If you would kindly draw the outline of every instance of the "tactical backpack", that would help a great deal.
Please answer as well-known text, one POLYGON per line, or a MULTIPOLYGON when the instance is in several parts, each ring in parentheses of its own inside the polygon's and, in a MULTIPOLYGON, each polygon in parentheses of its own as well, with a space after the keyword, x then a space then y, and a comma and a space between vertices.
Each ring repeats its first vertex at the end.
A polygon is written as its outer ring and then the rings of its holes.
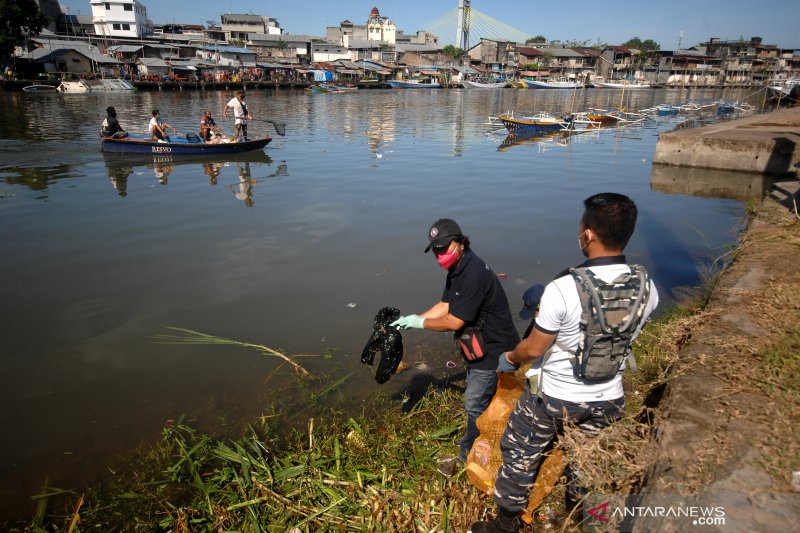
POLYGON ((650 294, 650 282, 649 275, 643 267, 638 265, 629 265, 630 273, 622 274, 609 283, 597 278, 588 267, 571 268, 570 272, 575 281, 580 298, 582 309, 580 324, 580 335, 577 350, 570 350, 557 343, 561 349, 570 353, 575 377, 590 382, 601 382, 611 380, 627 361, 632 369, 637 370, 631 347, 634 333, 641 322, 650 294))

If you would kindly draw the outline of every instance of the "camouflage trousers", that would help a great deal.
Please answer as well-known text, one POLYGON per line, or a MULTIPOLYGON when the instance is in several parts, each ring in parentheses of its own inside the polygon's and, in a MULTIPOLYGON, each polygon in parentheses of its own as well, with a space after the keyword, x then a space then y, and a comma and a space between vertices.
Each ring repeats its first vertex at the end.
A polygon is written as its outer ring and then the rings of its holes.
MULTIPOLYGON (((527 387, 511 415, 506 429, 500 441, 503 461, 495 482, 494 498, 498 506, 508 511, 522 511, 527 505, 528 497, 544 454, 550 449, 555 438, 562 431, 567 421, 589 437, 596 435, 599 431, 622 417, 624 413, 624 398, 607 401, 574 403, 544 396, 540 398, 530 392, 527 387)), ((579 490, 577 469, 570 464, 567 475, 570 480, 568 489, 573 495, 579 490)))

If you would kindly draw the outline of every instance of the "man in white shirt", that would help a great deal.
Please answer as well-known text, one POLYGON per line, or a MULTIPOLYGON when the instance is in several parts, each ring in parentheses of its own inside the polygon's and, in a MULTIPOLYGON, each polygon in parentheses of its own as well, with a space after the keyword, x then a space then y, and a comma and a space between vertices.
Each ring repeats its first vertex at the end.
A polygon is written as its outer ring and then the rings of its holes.
POLYGON ((223 112, 223 117, 228 118, 228 110, 232 109, 234 113, 236 134, 233 140, 237 141, 241 132, 244 140, 247 141, 247 121, 253 119, 244 100, 245 96, 245 92, 240 90, 225 106, 223 112))
POLYGON ((177 135, 177 131, 170 125, 160 121, 160 114, 158 109, 152 111, 152 117, 149 123, 149 132, 153 141, 165 141, 169 142, 170 140, 166 133, 166 128, 172 129, 177 135))
MULTIPOLYGON (((596 382, 577 377, 571 352, 576 350, 581 336, 580 323, 583 309, 575 279, 567 269, 545 287, 531 335, 519 343, 515 349, 500 356, 497 372, 513 372, 523 363, 539 360, 552 346, 552 352, 543 362, 539 395, 527 386, 511 416, 501 441, 503 463, 496 479, 494 497, 498 507, 498 515, 493 521, 473 523, 471 533, 506 533, 519 531, 519 512, 526 508, 530 489, 536 476, 542 457, 567 421, 591 437, 624 415, 624 398, 622 382, 622 368, 606 381, 596 382)), ((601 193, 587 198, 579 227, 578 243, 587 260, 579 267, 586 267, 600 280, 609 283, 622 274, 630 273, 623 251, 634 231, 637 214, 635 203, 623 194, 601 193)), ((658 295, 655 285, 649 280, 649 296, 638 323, 633 324, 635 338, 658 303, 658 295)), ((580 490, 574 471, 568 487, 568 505, 576 502, 575 498, 580 490)))

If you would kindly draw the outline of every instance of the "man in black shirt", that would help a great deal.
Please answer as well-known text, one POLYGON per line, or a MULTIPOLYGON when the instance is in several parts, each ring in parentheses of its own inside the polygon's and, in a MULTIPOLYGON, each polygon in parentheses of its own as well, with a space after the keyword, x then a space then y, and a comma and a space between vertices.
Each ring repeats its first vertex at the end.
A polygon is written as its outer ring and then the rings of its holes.
POLYGON ((123 130, 116 117, 116 112, 114 107, 107 107, 107 117, 103 120, 101 134, 104 137, 109 137, 114 136, 117 138, 127 137, 127 133, 123 130), (114 135, 120 132, 120 135, 114 135))
POLYGON ((392 324, 403 329, 415 328, 441 332, 454 331, 459 335, 468 327, 479 327, 484 345, 484 356, 477 360, 468 360, 465 355, 466 371, 466 383, 464 402, 467 419, 466 435, 460 442, 458 461, 464 463, 474 441, 480 435, 475 421, 486 409, 496 391, 498 358, 504 352, 516 346, 520 339, 513 323, 507 297, 497 277, 485 262, 471 250, 469 238, 463 234, 457 223, 450 219, 440 219, 431 226, 428 237, 430 242, 424 252, 432 250, 440 266, 448 271, 441 301, 420 315, 410 315, 401 317, 392 324))

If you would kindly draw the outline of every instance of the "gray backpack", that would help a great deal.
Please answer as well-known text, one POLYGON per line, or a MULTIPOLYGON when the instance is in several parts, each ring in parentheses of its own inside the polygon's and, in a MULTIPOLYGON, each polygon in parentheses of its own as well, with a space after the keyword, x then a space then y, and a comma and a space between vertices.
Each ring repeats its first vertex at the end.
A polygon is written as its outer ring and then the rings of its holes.
POLYGON ((650 279, 645 269, 638 265, 629 265, 631 272, 619 276, 609 284, 596 277, 588 267, 570 268, 578 290, 582 307, 580 326, 580 337, 577 351, 570 350, 558 343, 561 349, 570 353, 575 377, 590 382, 601 382, 611 380, 628 360, 631 369, 636 369, 631 347, 634 333, 641 322, 650 294, 650 279))

